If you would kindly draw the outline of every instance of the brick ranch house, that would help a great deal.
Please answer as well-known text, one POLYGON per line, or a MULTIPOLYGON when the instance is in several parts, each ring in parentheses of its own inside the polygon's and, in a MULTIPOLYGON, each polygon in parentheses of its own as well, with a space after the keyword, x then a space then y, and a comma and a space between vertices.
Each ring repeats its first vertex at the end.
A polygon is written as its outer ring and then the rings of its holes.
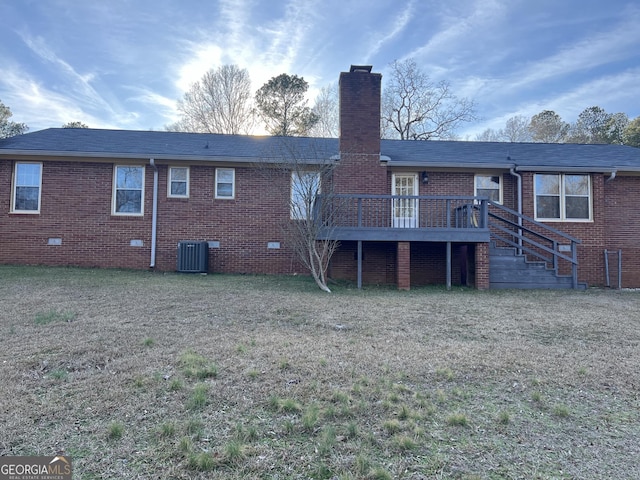
MULTIPOLYGON (((340 75, 340 139, 285 138, 291 147, 303 151, 323 152, 321 161, 334 161, 332 196, 317 200, 335 203, 341 214, 327 234, 341 243, 330 264, 330 277, 368 284, 394 284, 402 289, 429 284, 464 284, 479 288, 580 288, 586 285, 640 287, 640 149, 613 145, 597 145, 380 140, 381 76, 366 66, 354 66, 340 75)), ((267 179, 256 169, 285 139, 273 137, 86 129, 46 129, 0 141, 0 263, 146 269, 277 274, 304 273, 280 225, 292 219, 288 204, 295 179, 290 173, 267 179), (185 256, 195 250, 195 259, 185 256)))

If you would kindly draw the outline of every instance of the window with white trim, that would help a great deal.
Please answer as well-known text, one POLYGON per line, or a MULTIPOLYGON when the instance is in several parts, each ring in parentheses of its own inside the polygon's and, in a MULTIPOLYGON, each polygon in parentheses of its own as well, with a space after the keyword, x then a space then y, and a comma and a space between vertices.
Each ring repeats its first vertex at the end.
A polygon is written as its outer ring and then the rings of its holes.
POLYGON ((14 176, 12 196, 12 206, 11 211, 14 213, 39 213, 40 209, 42 174, 42 163, 24 162, 16 162, 14 168, 14 176))
POLYGON ((291 210, 290 214, 292 219, 297 220, 304 220, 310 218, 316 198, 320 191, 321 186, 320 173, 318 172, 308 171, 310 172, 292 172, 291 179, 291 195, 290 202, 291 210))
POLYGON ((189 167, 169 167, 168 177, 168 196, 178 198, 189 198, 189 167))
POLYGON ((498 203, 502 203, 502 175, 475 175, 474 184, 474 195, 478 197, 485 197, 494 202, 498 203))
POLYGON ((145 170, 144 166, 115 165, 114 170, 112 213, 115 215, 143 215, 144 211, 144 174, 145 170))
POLYGON ((235 198, 235 169, 231 168, 216 168, 215 179, 215 198, 222 199, 231 199, 235 198))
POLYGON ((535 174, 534 178, 535 200, 535 216, 537 220, 582 221, 588 221, 592 219, 591 185, 590 176, 585 174, 535 174))

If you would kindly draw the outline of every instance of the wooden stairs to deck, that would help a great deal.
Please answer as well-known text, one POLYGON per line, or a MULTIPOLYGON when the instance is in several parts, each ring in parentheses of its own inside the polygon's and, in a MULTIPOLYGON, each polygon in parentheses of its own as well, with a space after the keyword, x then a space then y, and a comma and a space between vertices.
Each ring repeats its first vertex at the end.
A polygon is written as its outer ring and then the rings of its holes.
MULTIPOLYGON (((516 247, 498 247, 491 241, 489 251, 490 277, 490 289, 573 289, 573 279, 571 275, 560 275, 544 261, 528 261, 526 254, 519 254, 516 247)), ((577 289, 585 289, 587 284, 578 284, 577 289)))

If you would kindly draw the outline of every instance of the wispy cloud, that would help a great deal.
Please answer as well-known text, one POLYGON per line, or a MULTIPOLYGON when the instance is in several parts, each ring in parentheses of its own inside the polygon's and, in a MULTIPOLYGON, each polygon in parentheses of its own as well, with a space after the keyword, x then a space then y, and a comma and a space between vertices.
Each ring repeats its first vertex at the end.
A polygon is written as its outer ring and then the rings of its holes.
POLYGON ((510 88, 518 88, 554 78, 585 71, 621 60, 627 57, 630 50, 636 50, 640 42, 640 30, 637 26, 640 22, 640 14, 609 30, 591 35, 572 44, 561 47, 558 52, 530 64, 512 74, 509 83, 510 88))
POLYGON ((366 54, 366 59, 371 59, 379 52, 382 47, 396 38, 405 30, 417 13, 414 8, 415 4, 415 0, 411 0, 406 6, 400 6, 400 11, 398 15, 394 17, 390 30, 385 33, 376 32, 375 37, 372 42, 373 44, 370 50, 366 54))
POLYGON ((574 122, 582 111, 593 106, 598 106, 610 113, 622 112, 633 118, 640 116, 640 108, 636 107, 636 111, 630 111, 628 103, 628 92, 637 91, 640 84, 640 67, 629 69, 623 72, 604 76, 578 83, 571 88, 558 93, 524 99, 519 102, 506 104, 497 108, 493 116, 467 128, 462 135, 463 138, 472 138, 488 128, 496 130, 503 128, 509 118, 520 115, 530 118, 544 110, 553 110, 561 116, 566 122, 574 122))
POLYGON ((487 31, 492 36, 498 31, 495 26, 500 25, 509 11, 509 4, 498 0, 475 0, 470 9, 470 13, 466 14, 466 5, 455 4, 458 8, 452 10, 453 6, 446 4, 434 13, 441 19, 440 30, 435 33, 425 44, 411 50, 403 58, 416 58, 440 62, 444 59, 459 55, 469 49, 474 49, 478 47, 473 40, 483 36, 487 31))
POLYGON ((182 92, 186 92, 190 88, 192 84, 200 80, 206 71, 222 64, 222 58, 223 52, 220 46, 213 44, 202 45, 201 43, 197 43, 191 42, 190 54, 182 65, 178 67, 178 72, 175 83, 176 87, 182 92))
POLYGON ((22 31, 21 36, 24 42, 34 53, 47 62, 53 65, 57 72, 65 78, 65 83, 72 86, 68 93, 73 96, 81 98, 83 101, 92 103, 97 108, 105 108, 107 104, 91 85, 94 75, 90 73, 86 74, 80 74, 68 63, 56 55, 47 45, 45 40, 41 37, 33 37, 22 31))
POLYGON ((162 120, 164 125, 170 124, 176 122, 179 118, 179 114, 177 110, 177 103, 175 99, 169 98, 150 89, 139 87, 128 87, 134 94, 126 100, 129 102, 137 103, 144 109, 148 109, 156 113, 156 117, 162 120))
POLYGON ((98 117, 84 111, 73 98, 50 89, 46 87, 15 65, 1 72, 1 79, 0 83, 5 91, 9 94, 5 100, 8 105, 19 105, 19 112, 13 120, 25 123, 33 130, 48 126, 60 126, 70 121, 81 121, 92 126, 111 126, 115 127, 116 123, 109 125, 104 120, 102 116, 98 117))

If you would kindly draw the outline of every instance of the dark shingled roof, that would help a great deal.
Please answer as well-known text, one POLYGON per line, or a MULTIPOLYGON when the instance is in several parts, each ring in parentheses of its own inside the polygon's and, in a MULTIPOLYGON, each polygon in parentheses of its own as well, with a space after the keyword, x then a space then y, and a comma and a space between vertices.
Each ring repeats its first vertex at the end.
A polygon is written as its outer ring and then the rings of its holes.
MULTIPOLYGON (((250 162, 263 158, 283 158, 278 154, 284 145, 295 150, 299 156, 311 159, 318 156, 330 157, 338 154, 338 139, 289 137, 284 142, 282 137, 184 133, 174 132, 52 128, 0 140, 0 155, 27 155, 117 158, 152 158, 164 160, 223 161, 250 162)), ((519 170, 545 170, 599 172, 621 171, 640 172, 640 149, 626 146, 608 145, 431 141, 381 140, 381 155, 390 165, 421 168, 504 169, 515 167, 519 170)))

